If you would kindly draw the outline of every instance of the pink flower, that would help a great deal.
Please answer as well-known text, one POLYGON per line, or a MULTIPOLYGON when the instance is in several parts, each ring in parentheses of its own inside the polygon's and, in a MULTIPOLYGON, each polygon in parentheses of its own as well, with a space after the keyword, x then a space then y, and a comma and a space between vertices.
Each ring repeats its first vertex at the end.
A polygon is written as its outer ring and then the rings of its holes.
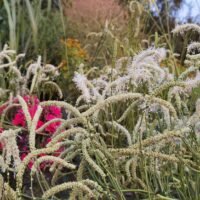
POLYGON ((55 150, 54 156, 58 156, 63 152, 65 148, 64 147, 60 147, 56 152, 55 150))
POLYGON ((29 112, 31 116, 32 120, 37 110, 38 106, 39 105, 31 105, 33 106, 29 107, 29 112))
POLYGON ((16 126, 20 126, 25 127, 26 126, 26 122, 24 114, 21 108, 15 115, 12 121, 12 124, 16 126))
MULTIPOLYGON (((56 118, 61 118, 62 116, 62 111, 60 107, 54 106, 45 106, 42 113, 40 118, 37 124, 37 128, 39 128, 49 121, 56 118)), ((36 112, 38 108, 40 102, 38 98, 35 96, 28 96, 28 95, 23 97, 28 106, 28 110, 32 119, 33 119, 36 112)), ((39 140, 36 141, 41 142, 38 145, 42 147, 45 147, 47 143, 51 142, 50 134, 54 134, 58 127, 60 126, 61 122, 56 122, 51 124, 45 128, 45 133, 49 133, 49 137, 44 138, 38 137, 39 140)), ((28 154, 29 150, 27 136, 28 135, 24 134, 17 138, 17 140, 21 154, 20 157, 22 161, 28 154)), ((12 120, 12 124, 16 126, 20 126, 26 128, 27 126, 26 119, 24 114, 22 108, 18 108, 14 114, 14 116, 12 120)), ((41 163, 40 168, 42 170, 44 170, 52 164, 52 162, 45 162, 41 163)), ((34 164, 34 160, 31 160, 28 164, 28 168, 31 169, 33 164, 34 164)), ((55 155, 59 155, 63 150, 61 147, 59 150, 55 152, 55 155)), ((16 97, 14 100, 15 103, 19 103, 18 99, 16 97)), ((41 153, 40 157, 45 155, 43 155, 41 153)), ((0 146, 0 149, 4 147, 0 146)), ((0 110, 1 112, 1 107, 0 110)))
MULTIPOLYGON (((37 128, 39 128, 49 121, 56 118, 61 118, 62 116, 62 111, 60 107, 54 106, 45 106, 41 115, 40 119, 39 119, 37 124, 37 128)), ((61 123, 59 122, 55 122, 46 127, 45 130, 46 133, 49 133, 49 136, 44 138, 45 137, 38 137, 37 140, 39 143, 35 144, 38 146, 45 147, 47 143, 51 142, 51 134, 54 134, 56 130, 61 123)), ((21 160, 23 160, 29 153, 29 149, 28 138, 26 133, 21 133, 17 139, 17 142, 19 147, 21 160)), ((38 108, 40 102, 38 98, 35 96, 30 96, 28 95, 23 97, 23 98, 27 104, 28 108, 28 110, 32 119, 33 119, 36 112, 38 108)), ((23 111, 22 108, 16 108, 14 115, 12 119, 12 123, 13 125, 22 127, 26 128, 27 126, 26 119, 23 111)), ((40 168, 42 170, 44 170, 52 164, 52 162, 48 161, 41 163, 40 168)), ((34 160, 31 160, 28 164, 28 168, 31 169, 34 163, 34 160)), ((4 106, 0 107, 0 114, 7 106, 7 104, 4 104, 4 106)), ((55 155, 59 155, 63 150, 61 147, 59 150, 55 152, 55 155)), ((12 101, 15 103, 19 103, 18 99, 16 98, 12 101)), ((4 130, 0 128, 0 134, 4 130)), ((0 143, 0 151, 3 147, 0 143)), ((46 154, 41 154, 40 157, 45 155, 46 154)))
MULTIPOLYGON (((49 107, 45 107, 44 111, 45 109, 44 117, 46 121, 49 121, 56 118, 61 118, 62 116, 61 108, 60 108, 56 106, 47 106, 49 107)), ((46 126, 45 131, 53 134, 60 125, 60 122, 54 122, 56 123, 51 123, 47 128, 46 126)))
POLYGON ((55 116, 58 118, 61 118, 62 117, 61 110, 59 107, 55 106, 50 106, 48 107, 49 111, 50 112, 55 116))
POLYGON ((38 98, 36 97, 38 96, 33 96, 25 95, 27 96, 23 96, 23 98, 28 105, 30 104, 33 105, 38 105, 40 102, 38 98))
MULTIPOLYGON (((28 109, 32 119, 33 119, 34 116, 37 110, 39 102, 38 98, 33 96, 34 97, 27 96, 25 96, 23 97, 27 104, 28 105, 28 109)), ((25 116, 22 109, 19 109, 15 115, 12 121, 12 124, 16 126, 19 126, 26 127, 26 121, 25 116)), ((45 123, 40 120, 39 119, 37 126, 38 129, 40 127, 45 123)))
MULTIPOLYGON (((22 161, 24 160, 27 155, 26 153, 22 153, 20 157, 22 161)), ((31 160, 28 164, 28 168, 31 169, 33 165, 34 162, 31 160)))
POLYGON ((51 114, 47 114, 45 118, 48 122, 49 121, 53 119, 57 118, 57 117, 51 114))
POLYGON ((49 114, 53 115, 55 119, 56 118, 61 118, 62 116, 61 108, 60 108, 56 106, 47 106, 49 107, 45 107, 44 111, 45 109, 45 119, 48 120, 49 116, 49 114))
POLYGON ((30 169, 31 169, 34 163, 32 160, 28 163, 29 170, 30 169))
MULTIPOLYGON (((39 102, 38 98, 34 96, 27 96, 29 95, 23 97, 23 98, 27 104, 28 105, 28 109, 31 116, 31 118, 33 118, 37 109, 39 102)), ((22 109, 20 108, 15 115, 12 121, 12 124, 16 126, 19 126, 26 127, 26 123, 25 116, 22 109)), ((15 100, 14 98, 14 102, 17 103, 18 101, 17 97, 15 100)))
POLYGON ((40 120, 39 120, 37 125, 37 129, 41 127, 43 124, 44 126, 44 122, 40 120))
MULTIPOLYGON (((45 132, 46 131, 50 133, 54 133, 60 125, 60 122, 56 122, 52 123, 48 126, 45 128, 45 132)), ((51 114, 47 114, 49 115, 45 115, 47 116, 45 117, 47 121, 49 121, 53 119, 57 118, 57 117, 51 114)))
POLYGON ((26 153, 22 153, 20 157, 22 161, 23 159, 24 161, 24 158, 28 155, 26 153))

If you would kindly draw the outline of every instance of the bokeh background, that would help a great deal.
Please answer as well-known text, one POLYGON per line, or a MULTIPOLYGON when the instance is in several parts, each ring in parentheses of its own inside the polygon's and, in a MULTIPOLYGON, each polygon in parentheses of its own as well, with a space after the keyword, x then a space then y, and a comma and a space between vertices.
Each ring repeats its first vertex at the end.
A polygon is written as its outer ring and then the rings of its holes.
POLYGON ((74 73, 82 63, 86 69, 93 67, 100 68, 113 62, 113 58, 127 56, 131 56, 141 50, 152 46, 159 47, 165 47, 180 55, 175 64, 181 66, 177 69, 182 69, 188 42, 197 39, 198 35, 193 34, 188 41, 183 38, 177 39, 172 37, 171 31, 177 24, 186 23, 200 23, 200 0, 102 0, 27 0, 2 0, 0 3, 0 49, 3 49, 4 44, 8 44, 11 49, 15 49, 19 53, 25 53, 26 55, 23 64, 37 59, 40 54, 44 63, 52 63, 60 68, 61 75, 56 81, 60 83, 65 94, 65 98, 71 99, 68 94, 74 94, 71 91, 73 87, 72 80, 74 73))

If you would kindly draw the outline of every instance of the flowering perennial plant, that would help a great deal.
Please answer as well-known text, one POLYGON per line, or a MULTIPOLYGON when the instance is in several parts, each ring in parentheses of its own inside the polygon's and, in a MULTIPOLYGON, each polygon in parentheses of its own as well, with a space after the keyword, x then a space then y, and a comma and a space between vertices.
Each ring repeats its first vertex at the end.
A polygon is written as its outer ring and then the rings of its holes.
MULTIPOLYGON (((27 155, 30 152, 28 143, 27 126, 26 118, 22 108, 16 108, 12 117, 11 118, 11 125, 14 126, 23 128, 23 131, 18 135, 17 140, 18 145, 20 153, 20 157, 22 161, 27 155)), ((40 117, 37 123, 37 129, 44 125, 47 122, 54 119, 61 119, 62 117, 62 112, 60 107, 54 106, 44 106, 42 115, 40 117)), ((42 148, 46 146, 51 140, 51 136, 55 133, 58 127, 60 126, 61 122, 56 122, 52 123, 46 127, 45 128, 42 135, 38 135, 39 138, 36 138, 38 147, 42 148)), ((23 97, 23 98, 26 103, 28 107, 28 111, 30 115, 32 120, 33 120, 37 110, 40 103, 40 102, 37 96, 33 96, 27 95, 23 97)), ((1 115, 6 108, 7 107, 3 105, 0 109, 1 111, 1 115)), ((14 98, 13 101, 14 104, 18 104, 19 102, 17 98, 14 98)), ((29 164, 29 168, 31 168, 34 162, 30 162, 29 164)), ((0 148, 2 151, 3 147, 3 144, 1 144, 0 148)), ((41 164, 42 168, 46 167, 45 166, 44 164, 45 163, 41 164)), ((1 132, 3 132, 3 128, 1 128, 1 132)), ((39 156, 43 156, 46 154, 42 154, 39 156)), ((59 150, 57 155, 59 155, 60 150, 59 150)))
MULTIPOLYGON (((51 100, 40 102, 36 95, 18 95, 2 105, 1 112, 2 132, 0 136, 1 149, 0 160, 0 169, 2 173, 0 181, 4 180, 3 187, 15 199, 22 199, 25 195, 32 199, 60 199, 67 198, 71 200, 80 199, 98 199, 102 200, 133 199, 199 199, 200 177, 200 97, 194 98, 194 90, 199 88, 200 83, 199 66, 200 54, 190 53, 200 45, 194 43, 189 46, 186 58, 186 64, 191 66, 178 76, 169 72, 167 68, 161 66, 161 62, 168 56, 164 48, 150 48, 140 52, 132 58, 122 58, 116 61, 116 66, 105 66, 94 79, 89 76, 89 72, 84 73, 84 66, 74 74, 73 80, 81 94, 74 106, 66 102, 51 100), (16 182, 14 186, 9 183, 9 175, 14 172, 13 178, 16 182), (30 177, 30 181, 26 183, 25 175, 30 177)), ((186 25, 175 29, 174 34, 183 29, 182 34, 186 31, 200 30, 198 26, 186 25)))

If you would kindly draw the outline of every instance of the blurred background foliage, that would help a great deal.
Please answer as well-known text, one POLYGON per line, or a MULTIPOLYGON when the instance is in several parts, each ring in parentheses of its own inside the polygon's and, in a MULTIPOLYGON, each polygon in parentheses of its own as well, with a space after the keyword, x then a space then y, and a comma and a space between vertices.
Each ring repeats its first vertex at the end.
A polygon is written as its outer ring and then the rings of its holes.
POLYGON ((15 49, 19 53, 23 52, 26 53, 26 59, 28 60, 32 58, 35 59, 38 55, 42 55, 44 60, 48 62, 55 62, 61 59, 61 53, 62 51, 60 43, 61 38, 65 37, 65 23, 64 21, 65 19, 62 14, 62 6, 60 1, 50 0, 36 0, 32 1, 28 0, 2 0, 0 6, 0 24, 1 28, 0 33, 0 43, 1 49, 5 43, 9 44, 10 48, 15 49))
MULTIPOLYGON (((177 15, 186 0, 104 0, 87 0, 83 1, 77 0, 2 0, 0 3, 0 48, 2 49, 4 44, 7 44, 18 53, 26 53, 25 63, 31 60, 36 60, 38 55, 41 55, 44 63, 50 63, 60 67, 61 76, 57 80, 63 89, 65 98, 74 99, 67 94, 73 90, 72 79, 74 73, 78 68, 82 63, 86 69, 94 67, 100 68, 106 65, 113 65, 116 59, 120 57, 134 55, 141 50, 152 46, 161 47, 165 47, 176 53, 181 54, 178 58, 170 54, 170 61, 165 63, 169 65, 170 70, 175 73, 180 73, 184 68, 183 64, 189 37, 193 40, 197 39, 195 34, 186 36, 177 40, 172 37, 171 31, 177 22, 177 15)), ((189 22, 193 20, 189 15, 184 21, 189 22)))

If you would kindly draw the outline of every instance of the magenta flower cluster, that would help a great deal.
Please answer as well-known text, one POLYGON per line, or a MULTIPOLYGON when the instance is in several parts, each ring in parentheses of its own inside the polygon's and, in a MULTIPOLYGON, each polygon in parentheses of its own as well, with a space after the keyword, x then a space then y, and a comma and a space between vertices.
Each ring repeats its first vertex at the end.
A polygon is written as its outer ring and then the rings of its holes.
MULTIPOLYGON (((43 106, 43 111, 37 124, 37 128, 39 128, 47 122, 53 119, 58 118, 62 118, 62 111, 60 107, 54 106, 45 106, 44 108, 43 106)), ((37 148, 43 148, 45 147, 47 143, 51 141, 51 137, 55 132, 60 125, 60 122, 54 122, 49 125, 44 129, 43 133, 37 135, 36 138, 36 144, 37 148)), ((17 142, 19 147, 21 160, 23 160, 27 155, 30 151, 29 152, 28 140, 28 136, 27 131, 22 131, 23 132, 19 134, 17 138, 17 142)), ((11 122, 13 126, 23 127, 26 130, 27 126, 27 124, 24 113, 21 107, 16 109, 13 113, 12 117, 11 122)), ((37 96, 30 96, 28 95, 23 97, 23 98, 27 104, 28 108, 28 110, 32 119, 33 119, 34 116, 38 108, 40 101, 37 96)), ((40 168, 43 169, 49 164, 51 164, 46 162, 41 164, 40 168)), ((2 114, 3 110, 7 107, 5 103, 4 105, 0 107, 0 114, 2 114)), ((63 149, 59 149, 55 154, 57 156, 60 154, 63 149)), ((18 103, 18 99, 17 98, 13 100, 14 103, 18 103)), ((33 163, 34 162, 30 162, 29 164, 29 168, 31 168, 33 163)), ((4 148, 3 147, 1 143, 0 144, 0 150, 4 148)), ((0 127, 0 133, 3 131, 2 127, 1 129, 0 127)), ((44 154, 39 155, 44 157, 44 154)))
MULTIPOLYGON (((47 106, 49 107, 44 107, 43 115, 42 116, 38 122, 37 127, 38 128, 39 128, 46 122, 56 118, 61 118, 62 116, 61 110, 59 107, 53 106, 47 106)), ((23 97, 28 106, 28 109, 32 119, 33 119, 34 116, 37 110, 38 106, 40 102, 38 98, 35 96, 25 96, 23 97)), ((16 126, 26 127, 26 123, 25 116, 22 109, 20 109, 22 108, 18 109, 12 121, 12 124, 16 126)), ((55 122, 46 127, 45 130, 48 133, 52 134, 56 131, 57 127, 60 125, 60 122, 55 122)), ((17 101, 16 99, 15 101, 17 101)))

